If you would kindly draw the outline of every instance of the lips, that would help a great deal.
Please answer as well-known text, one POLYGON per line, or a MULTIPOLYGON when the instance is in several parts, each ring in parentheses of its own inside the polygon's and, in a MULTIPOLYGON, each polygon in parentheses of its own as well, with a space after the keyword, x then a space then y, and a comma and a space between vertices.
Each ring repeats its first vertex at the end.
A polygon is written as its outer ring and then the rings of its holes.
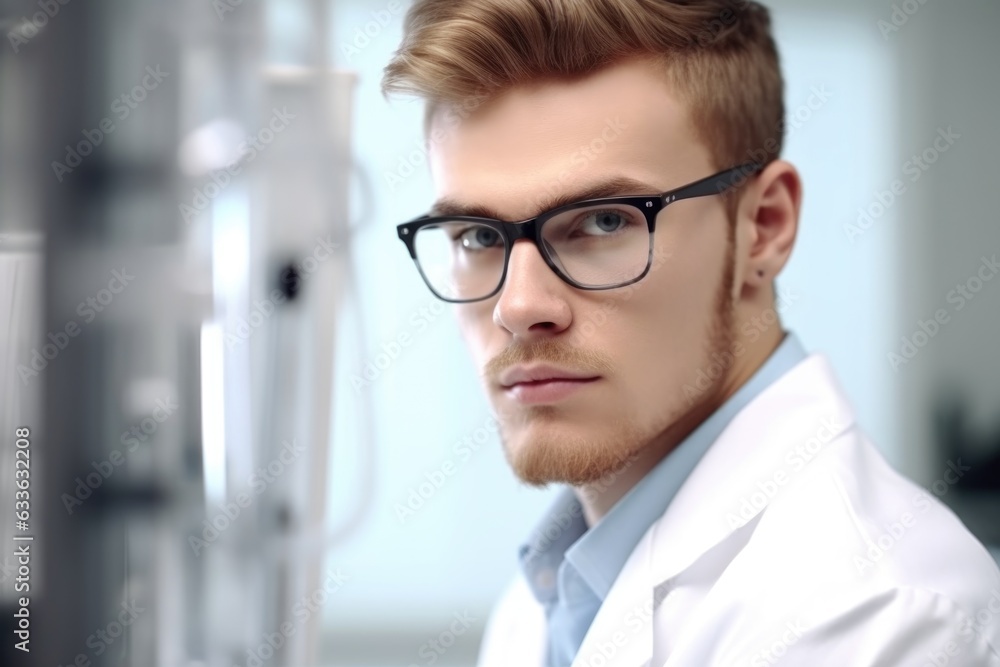
POLYGON ((549 365, 538 365, 534 366, 520 366, 509 369, 500 375, 499 382, 504 389, 510 389, 516 385, 528 383, 538 383, 558 381, 569 381, 590 380, 598 378, 594 374, 563 369, 549 365))
POLYGON ((565 400, 581 391, 585 388, 600 382, 600 378, 591 378, 587 379, 552 379, 517 383, 503 390, 509 397, 523 405, 553 404, 565 400))

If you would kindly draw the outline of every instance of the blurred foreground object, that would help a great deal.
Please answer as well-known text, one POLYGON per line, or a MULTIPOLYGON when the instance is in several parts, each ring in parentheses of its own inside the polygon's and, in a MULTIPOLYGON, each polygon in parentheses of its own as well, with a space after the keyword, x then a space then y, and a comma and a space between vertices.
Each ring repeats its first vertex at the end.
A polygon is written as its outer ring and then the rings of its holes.
MULTIPOLYGON (((109 2, 9 2, 0 7, 8 49, 0 54, 0 170, 0 310, 5 326, 2 431, 5 444, 19 426, 31 431, 31 523, 30 586, 30 653, 2 647, 2 665, 183 665, 312 664, 321 615, 309 599, 335 585, 321 569, 335 327, 345 279, 351 78, 325 66, 325 3, 299 3, 305 31, 290 36, 307 47, 297 62, 276 62, 274 43, 279 2, 141 2, 109 2)), ((6 446, 0 490, 5 508, 14 497, 12 461, 6 446)), ((6 631, 17 601, 5 579, 0 596, 6 631)), ((15 521, 6 515, 1 525, 7 554, 15 521)))

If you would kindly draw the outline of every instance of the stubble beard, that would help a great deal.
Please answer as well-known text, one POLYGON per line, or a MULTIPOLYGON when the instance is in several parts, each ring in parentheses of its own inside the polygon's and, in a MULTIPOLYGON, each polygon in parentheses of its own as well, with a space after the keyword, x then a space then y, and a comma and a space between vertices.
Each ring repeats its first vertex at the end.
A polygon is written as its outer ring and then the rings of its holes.
MULTIPOLYGON (((533 426, 543 433, 513 451, 508 434, 511 425, 501 420, 499 432, 505 456, 515 475, 527 485, 544 488, 550 483, 567 483, 574 486, 584 486, 615 476, 649 448, 663 449, 662 455, 668 454, 681 438, 685 436, 715 409, 726 377, 725 372, 688 405, 677 405, 659 410, 657 414, 646 418, 644 427, 628 419, 618 419, 598 437, 560 432, 557 422, 566 418, 558 406, 532 406, 519 414, 517 427, 522 430, 533 426), (546 422, 552 422, 552 428, 547 428, 546 422)), ((734 273, 734 237, 730 234, 723 272, 715 300, 713 318, 706 333, 707 348, 704 352, 699 367, 707 367, 714 354, 724 355, 732 349, 735 338, 732 289, 734 273)))

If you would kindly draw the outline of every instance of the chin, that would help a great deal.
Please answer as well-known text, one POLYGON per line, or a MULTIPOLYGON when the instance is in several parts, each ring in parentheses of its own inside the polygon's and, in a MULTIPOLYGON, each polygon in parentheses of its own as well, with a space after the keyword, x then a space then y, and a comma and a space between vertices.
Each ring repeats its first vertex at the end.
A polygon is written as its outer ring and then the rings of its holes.
POLYGON ((575 486, 591 484, 616 473, 628 464, 650 439, 628 422, 609 422, 607 427, 599 429, 584 429, 535 421, 503 439, 503 449, 508 462, 516 476, 527 485, 543 487, 550 483, 565 483, 575 486))

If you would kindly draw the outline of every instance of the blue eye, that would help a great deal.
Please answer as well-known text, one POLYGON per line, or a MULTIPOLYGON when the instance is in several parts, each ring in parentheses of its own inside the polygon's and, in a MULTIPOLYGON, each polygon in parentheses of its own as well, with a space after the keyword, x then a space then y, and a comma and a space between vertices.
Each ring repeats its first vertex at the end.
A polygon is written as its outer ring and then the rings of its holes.
POLYGON ((495 230, 488 227, 472 227, 461 232, 457 237, 464 248, 472 250, 481 250, 496 247, 502 244, 500 234, 495 230))
POLYGON ((584 220, 584 227, 588 226, 587 223, 592 223, 591 227, 602 232, 611 233, 618 231, 629 222, 626 216, 617 211, 598 211, 587 216, 584 220))
POLYGON ((610 236, 626 232, 630 228, 645 220, 639 220, 638 212, 617 209, 598 209, 590 211, 576 219, 573 229, 573 236, 580 236, 599 237, 610 236))

